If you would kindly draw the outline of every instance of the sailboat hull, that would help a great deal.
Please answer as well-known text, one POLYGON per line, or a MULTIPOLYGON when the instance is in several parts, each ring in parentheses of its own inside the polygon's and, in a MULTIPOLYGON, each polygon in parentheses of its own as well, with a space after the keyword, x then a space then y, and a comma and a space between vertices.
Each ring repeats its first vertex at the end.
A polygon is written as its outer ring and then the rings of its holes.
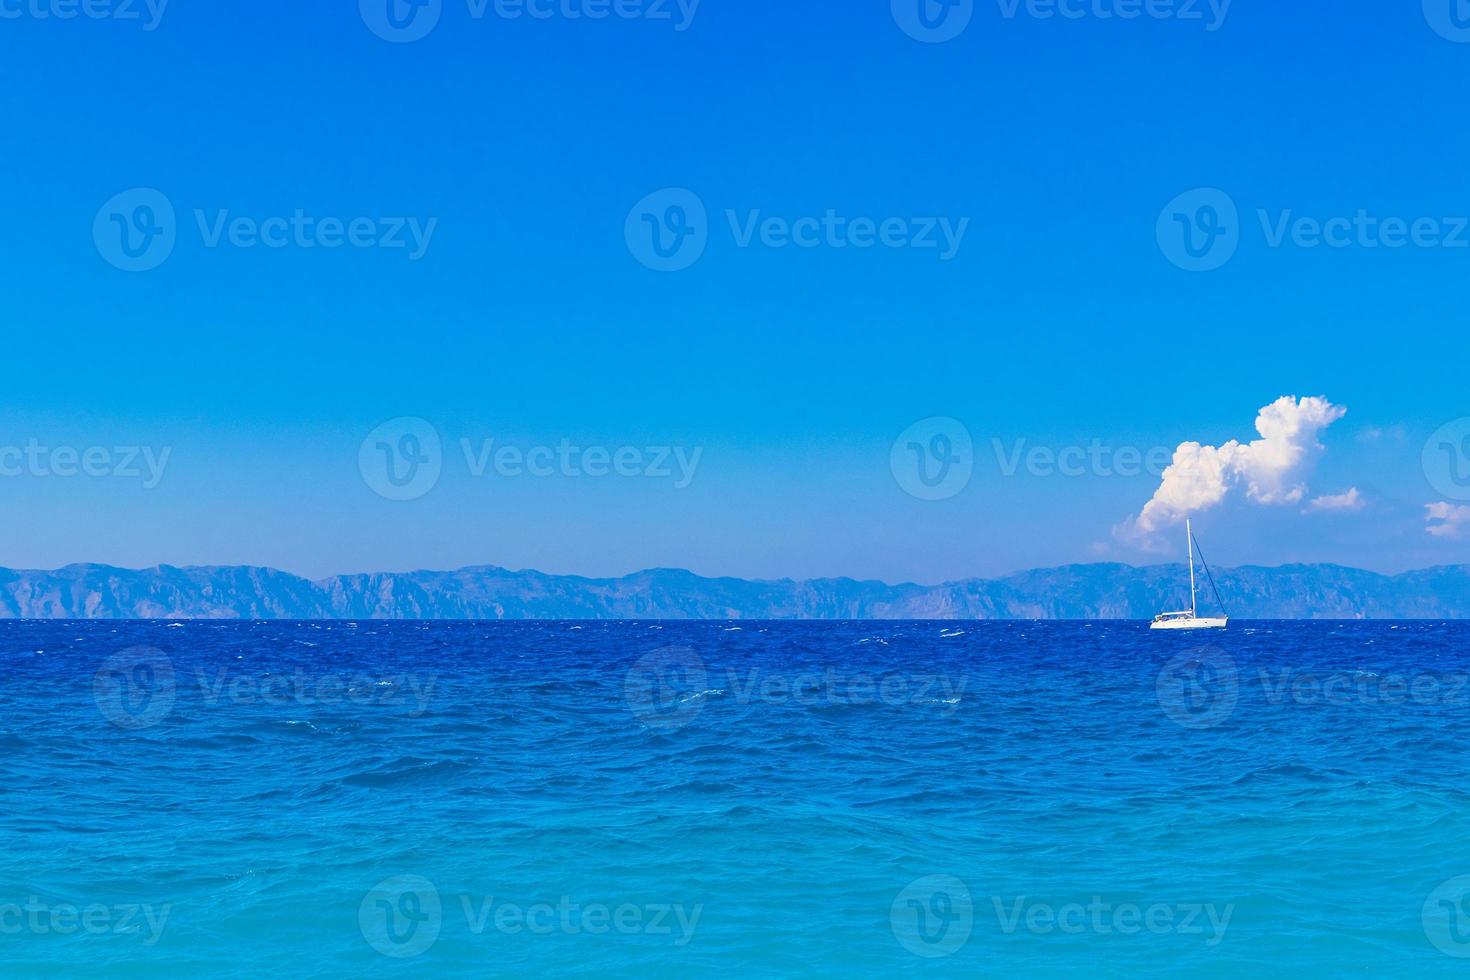
MULTIPOLYGON (((1156 630, 1185 630, 1222 629, 1226 627, 1228 619, 1224 616, 1216 617, 1198 617, 1197 592, 1194 561, 1196 548, 1191 521, 1186 518, 1186 535, 1189 566, 1190 606, 1188 610, 1161 613, 1150 623, 1150 628, 1156 630)), ((1217 590, 1215 590, 1216 603, 1221 603, 1217 590)), ((1213 590, 1215 585, 1211 574, 1210 581, 1213 590)), ((1205 565, 1207 575, 1209 574, 1208 565, 1205 565)))
POLYGON ((1182 618, 1159 620, 1151 623, 1150 628, 1160 630, 1186 630, 1209 629, 1224 629, 1227 625, 1229 619, 1222 617, 1184 617, 1182 618))

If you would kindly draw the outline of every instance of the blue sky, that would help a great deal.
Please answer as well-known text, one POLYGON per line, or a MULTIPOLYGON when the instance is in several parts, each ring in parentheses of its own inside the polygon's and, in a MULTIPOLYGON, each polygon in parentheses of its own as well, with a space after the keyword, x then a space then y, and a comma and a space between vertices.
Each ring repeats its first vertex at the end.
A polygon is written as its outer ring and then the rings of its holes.
MULTIPOLYGON (((1224 16, 1117 18, 1118 0, 1089 0, 1075 19, 990 0, 952 40, 928 44, 904 33, 902 0, 848 4, 705 0, 695 8, 623 0, 635 17, 588 18, 586 2, 560 0, 540 19, 444 0, 432 32, 407 44, 377 37, 356 4, 168 4, 159 19, 58 19, 58 0, 28 0, 0 23, 4 86, 6 371, 0 447, 108 448, 107 472, 125 469, 119 446, 170 450, 161 478, 71 475, 64 463, 0 477, 4 566, 49 567, 72 561, 267 564, 306 574, 488 563, 599 575, 667 565, 749 577, 837 575, 934 581, 1072 561, 1173 559, 1117 533, 1158 488, 1158 476, 1006 474, 994 447, 1155 447, 1252 438, 1257 410, 1284 395, 1321 395, 1348 412, 1321 432, 1302 505, 1258 505, 1240 488, 1195 517, 1211 558, 1222 564, 1328 560, 1386 570, 1470 560, 1466 535, 1425 533, 1425 504, 1464 502, 1437 490, 1420 457, 1431 432, 1470 414, 1465 377, 1470 248, 1452 247, 1458 216, 1470 215, 1462 107, 1470 50, 1436 8, 1233 2, 1224 16), (666 446, 699 456, 692 477, 593 475, 475 473, 460 440, 477 450, 492 446, 638 449, 641 474, 666 446), (958 419, 975 445, 968 482, 942 500, 920 499, 893 470, 893 443, 914 422, 958 419), (385 498, 359 460, 364 441, 382 422, 423 418, 441 441, 436 482, 410 501, 385 498), (649 269, 625 235, 640 200, 683 188, 704 208, 702 255, 676 272, 649 269), (1196 188, 1218 188, 1237 209, 1229 260, 1207 272, 1179 268, 1165 205, 1196 188), (751 221, 822 219, 830 212, 844 223, 892 220, 895 242, 964 226, 957 248, 780 246, 780 225, 740 242, 751 221), (107 229, 139 217, 137 188, 157 189, 173 210, 173 249, 148 271, 129 271, 107 229), (277 247, 242 245, 296 216, 363 220, 364 241, 409 241, 410 220, 432 230, 423 247, 324 247, 316 229, 277 247), (1377 232, 1318 247, 1297 221, 1427 219, 1418 244, 1386 248, 1377 232), (1360 509, 1305 513, 1307 500, 1358 489, 1360 509)), ((1195 196, 1178 213, 1202 221, 1195 196)), ((667 196, 645 211, 667 219, 667 196)))

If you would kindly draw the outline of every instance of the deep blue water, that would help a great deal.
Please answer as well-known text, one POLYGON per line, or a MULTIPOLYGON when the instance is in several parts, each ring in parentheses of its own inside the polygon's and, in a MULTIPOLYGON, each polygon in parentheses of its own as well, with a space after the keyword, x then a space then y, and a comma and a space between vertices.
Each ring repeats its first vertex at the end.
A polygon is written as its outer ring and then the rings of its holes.
POLYGON ((7 677, 0 689, 0 972, 7 976, 294 976, 757 975, 1201 976, 1452 975, 1470 968, 1470 824, 1470 624, 1238 623, 1219 635, 1152 634, 1141 624, 991 623, 503 623, 5 623, 0 628, 7 677))

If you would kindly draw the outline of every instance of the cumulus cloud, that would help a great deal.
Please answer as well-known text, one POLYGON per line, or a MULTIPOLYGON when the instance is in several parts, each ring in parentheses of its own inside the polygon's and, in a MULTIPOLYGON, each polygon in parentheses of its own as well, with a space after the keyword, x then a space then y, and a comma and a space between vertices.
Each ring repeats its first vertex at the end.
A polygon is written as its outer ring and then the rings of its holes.
POLYGON ((1354 487, 1340 494, 1319 496, 1311 500, 1306 508, 1310 511, 1355 511, 1361 509, 1366 504, 1357 488, 1354 487))
POLYGON ((1305 473, 1323 449, 1317 438, 1321 431, 1346 414, 1346 409, 1318 396, 1299 398, 1284 396, 1259 410, 1255 425, 1260 438, 1243 444, 1233 439, 1218 447, 1188 441, 1178 446, 1157 490, 1136 518, 1124 526, 1125 531, 1147 535, 1181 522, 1185 517, 1221 503, 1232 490, 1243 485, 1246 498, 1264 505, 1298 505, 1306 497, 1305 473))
POLYGON ((1445 539, 1458 540, 1470 538, 1470 505, 1454 505, 1444 502, 1426 504, 1426 531, 1431 535, 1445 539))

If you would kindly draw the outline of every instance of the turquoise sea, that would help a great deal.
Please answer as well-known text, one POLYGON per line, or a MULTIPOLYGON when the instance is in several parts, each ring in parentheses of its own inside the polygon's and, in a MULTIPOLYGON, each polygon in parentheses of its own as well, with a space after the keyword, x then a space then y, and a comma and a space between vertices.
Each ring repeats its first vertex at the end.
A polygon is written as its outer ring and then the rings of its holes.
POLYGON ((1437 623, 1234 623, 1223 634, 1155 634, 1136 623, 117 623, 0 623, 7 676, 0 688, 0 973, 8 977, 218 977, 900 975, 1176 977, 1451 976, 1470 966, 1470 625, 1437 623))

